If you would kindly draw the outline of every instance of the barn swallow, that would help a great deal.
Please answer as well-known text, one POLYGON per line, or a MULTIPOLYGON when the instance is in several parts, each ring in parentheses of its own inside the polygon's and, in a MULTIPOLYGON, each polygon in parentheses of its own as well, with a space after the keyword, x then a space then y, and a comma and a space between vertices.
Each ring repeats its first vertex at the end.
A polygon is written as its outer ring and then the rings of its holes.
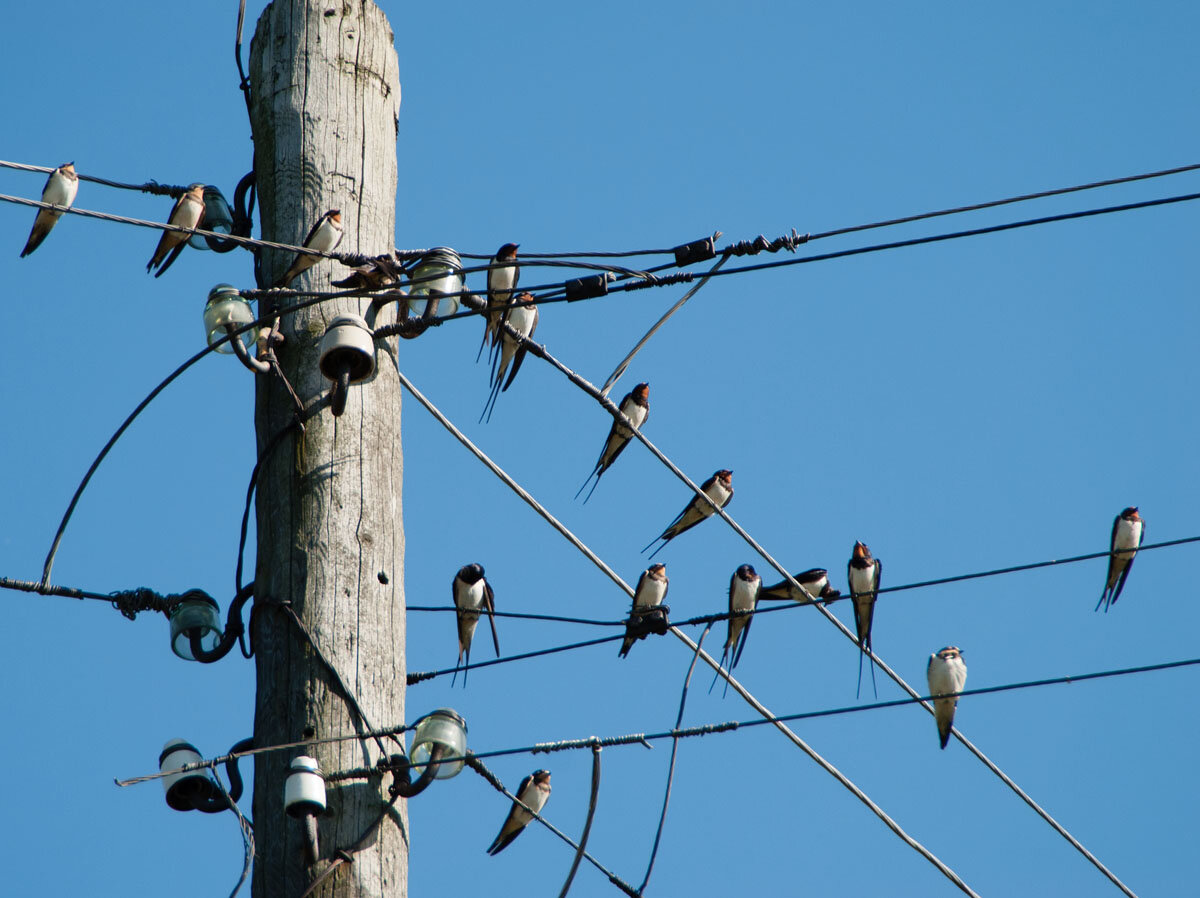
POLYGON ((494 618, 494 591, 485 578, 483 567, 476 562, 460 568, 452 582, 452 596, 457 612, 459 651, 452 686, 465 656, 468 669, 464 669, 464 687, 470 662, 471 645, 481 609, 488 613, 496 655, 500 654, 494 618))
MULTIPOLYGON (((331 209, 322 215, 310 230, 302 245, 307 248, 324 253, 332 252, 339 244, 343 236, 343 226, 340 209, 331 209)), ((275 287, 285 287, 298 276, 319 262, 322 257, 303 253, 297 253, 289 269, 276 283, 275 287)))
MULTIPOLYGON (((728 671, 732 671, 737 665, 745 645, 752 620, 752 614, 756 607, 762 582, 761 578, 750 564, 744 564, 737 569, 731 578, 729 590, 729 601, 728 636, 723 648, 720 666, 723 667, 727 658, 731 661, 728 671)), ((712 680, 714 686, 719 673, 719 669, 712 680)))
MULTIPOLYGON (((879 587, 881 572, 881 562, 872 556, 868 547, 860 541, 856 541, 848 567, 849 590, 852 601, 858 643, 863 653, 871 651, 872 645, 871 638, 874 607, 879 587)), ((859 659, 859 677, 856 699, 860 693, 861 679, 862 653, 859 659)), ((875 687, 874 661, 871 666, 873 688, 877 694, 875 687)))
POLYGON ((550 779, 551 775, 548 771, 541 769, 535 771, 522 780, 518 788, 515 801, 500 831, 487 851, 489 855, 496 855, 510 844, 523 830, 534 817, 530 812, 540 813, 547 801, 551 791, 550 779))
POLYGON ((665 565, 660 563, 649 566, 642 574, 635 589, 630 618, 627 624, 626 634, 618 656, 625 657, 636 640, 645 638, 645 631, 639 633, 636 625, 652 613, 663 614, 663 610, 651 611, 660 608, 669 588, 669 580, 665 572, 665 565))
POLYGON ((499 324, 503 311, 511 303, 513 292, 519 279, 519 268, 516 263, 518 244, 505 243, 489 263, 487 278, 487 312, 485 316, 485 331, 477 357, 477 363, 484 346, 489 344, 496 345, 498 338, 499 324))
POLYGON ((760 597, 765 600, 791 600, 802 604, 810 603, 815 599, 822 600, 827 604, 840 597, 841 593, 829 584, 827 571, 823 569, 810 569, 792 576, 803 587, 807 594, 796 589, 786 580, 763 589, 760 597))
MULTIPOLYGON (((203 196, 204 184, 193 184, 175 203, 168 219, 168 225, 184 228, 199 228, 204 220, 205 206, 203 196)), ((163 231, 161 238, 147 267, 147 273, 160 265, 154 276, 159 277, 168 269, 182 251, 190 235, 174 231, 163 231)))
POLYGON ((1106 585, 1096 609, 1103 605, 1107 614, 1110 605, 1115 603, 1121 594, 1136 554, 1136 550, 1143 542, 1145 531, 1145 520, 1141 518, 1137 507, 1127 507, 1114 520, 1110 543, 1110 555, 1106 585))
MULTIPOLYGON (((489 421, 499 393, 507 390, 517 375, 527 351, 527 345, 511 336, 506 329, 500 327, 501 352, 493 357, 493 368, 492 389, 480 420, 484 420, 485 413, 489 421), (501 385, 511 362, 512 367, 505 382, 501 385)), ((526 292, 518 295, 512 304, 504 311, 501 321, 512 327, 518 334, 527 339, 532 338, 538 323, 538 310, 531 293, 526 292)))
MULTIPOLYGON (((584 502, 586 504, 604 472, 612 465, 632 439, 632 430, 618 419, 615 418, 599 458, 592 472, 576 494, 576 499, 594 475, 596 481, 584 502)), ((640 430, 648 418, 648 383, 639 383, 622 400, 619 407, 622 414, 632 422, 634 426, 640 430)))
MULTIPOLYGON (((663 540, 663 545, 658 547, 650 556, 651 560, 667 543, 680 534, 694 527, 715 513, 713 507, 695 495, 688 504, 662 533, 641 551, 645 553, 656 541, 663 540)), ((721 469, 715 472, 701 487, 702 492, 720 509, 725 508, 731 500, 734 491, 731 484, 732 470, 721 469)))
POLYGON ((935 717, 939 734, 940 748, 945 749, 951 732, 959 693, 964 689, 967 673, 967 669, 963 660, 961 650, 953 646, 948 646, 930 656, 927 671, 929 694, 933 696, 949 696, 934 699, 935 717))
MULTIPOLYGON (((77 193, 79 181, 72 162, 57 167, 49 176, 41 195, 41 201, 69 208, 73 203, 77 193)), ((20 255, 22 258, 32 253, 42 243, 63 213, 52 209, 39 209, 27 242, 20 255)))

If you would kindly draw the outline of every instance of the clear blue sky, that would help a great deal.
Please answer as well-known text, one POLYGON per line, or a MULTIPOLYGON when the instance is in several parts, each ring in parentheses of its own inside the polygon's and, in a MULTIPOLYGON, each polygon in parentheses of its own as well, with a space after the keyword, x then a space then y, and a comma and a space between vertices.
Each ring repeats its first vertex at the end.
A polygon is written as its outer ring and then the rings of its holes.
MULTIPOLYGON (((813 231, 1200 160, 1194 4, 927 4, 483 4, 458 9, 384 2, 397 36, 402 87, 396 244, 489 252, 510 239, 532 252, 672 246, 721 229, 727 240, 813 231)), ((793 570, 825 566, 840 589, 855 538, 883 559, 885 585, 1107 549, 1113 515, 1140 505, 1151 542, 1197 534, 1196 204, 1184 204, 713 281, 644 350, 616 392, 651 382, 650 436, 698 482, 722 466, 734 469, 733 515, 793 570)), ((226 895, 240 871, 241 845, 233 819, 169 811, 156 784, 117 790, 111 780, 152 771, 164 740, 183 735, 212 755, 252 732, 253 666, 235 656, 206 667, 171 656, 161 615, 129 622, 105 605, 7 592, 1 857, 10 894, 226 895)), ((203 298, 217 281, 253 286, 250 255, 186 252, 160 280, 144 273, 156 233, 70 216, 31 258, 18 259, 33 213, 0 203, 4 307, 1 575, 34 579, 76 482, 115 427, 156 382, 202 345, 203 298)), ((235 183, 251 165, 249 130, 232 57, 236 3, 63 3, 9 8, 0 76, 10 87, 0 157, 133 181, 235 183)), ((1141 895, 1178 895, 1194 888, 1196 671, 1187 670, 962 700, 957 719, 965 733, 1141 895)), ((956 890, 777 732, 760 728, 684 742, 651 894, 951 895, 956 890)), ((102 591, 146 585, 167 593, 197 586, 229 601, 241 505, 254 455, 251 378, 233 359, 210 357, 168 389, 127 433, 86 492, 59 554, 55 582, 102 591)), ((875 619, 876 650, 918 687, 930 652, 951 643, 966 650, 968 688, 1195 656, 1194 546, 1142 554, 1112 613, 1095 614, 1104 560, 881 597, 875 619)), ((585 508, 571 499, 597 455, 611 419, 548 367, 530 358, 488 425, 475 424, 487 391, 475 320, 402 345, 402 368, 437 404, 631 582, 646 565, 639 551, 689 499, 686 490, 639 445, 630 446, 585 508)), ((1118 892, 956 742, 939 752, 932 719, 910 707, 802 723, 798 731, 983 895, 1092 895, 1118 892)), ((458 566, 483 562, 502 609, 617 618, 628 601, 405 397, 407 601, 443 605, 458 566), (488 518, 464 523, 454 510, 468 495, 484 503, 488 518)), ((671 638, 640 642, 623 662, 612 645, 473 673, 465 691, 439 679, 409 689, 410 713, 451 704, 467 718, 475 750, 670 727, 690 655, 671 638)), ((480 779, 466 773, 413 800, 411 894, 556 893, 571 853, 537 826, 495 859, 484 854, 508 808, 480 779)), ((759 620, 736 674, 775 712, 789 713, 854 703, 855 648, 809 608, 759 620)), ((608 749, 591 850, 625 879, 640 882, 655 829, 670 747, 608 749)), ((598 384, 683 287, 544 309, 537 339, 598 384)), ((722 610, 730 573, 745 561, 777 580, 728 527, 711 520, 664 550, 675 617, 722 610)), ((1195 174, 812 244, 812 253, 1200 189, 1195 174)), ((587 809, 587 752, 500 760, 492 766, 511 786, 539 765, 554 772, 548 817, 577 834, 587 809)), ((409 615, 409 669, 428 670, 454 663, 452 618, 409 615)), ((170 201, 83 184, 77 206, 161 220, 170 201)), ((591 628, 501 621, 506 654, 592 637, 591 628)), ((698 674, 686 725, 754 716, 698 674)), ((0 170, 0 192, 38 197, 43 176, 0 170)), ((585 864, 572 895, 620 894, 585 864)), ((262 5, 249 3, 246 48, 262 5)), ((880 699, 901 694, 881 678, 880 699)))

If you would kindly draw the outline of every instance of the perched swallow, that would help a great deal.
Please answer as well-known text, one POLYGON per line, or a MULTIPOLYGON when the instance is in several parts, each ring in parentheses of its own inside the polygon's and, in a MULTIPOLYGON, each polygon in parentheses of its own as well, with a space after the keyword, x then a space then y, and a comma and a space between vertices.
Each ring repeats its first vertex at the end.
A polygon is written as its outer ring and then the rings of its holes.
MULTIPOLYGON (((40 201, 70 208, 73 203, 77 193, 79 181, 72 162, 61 165, 51 173, 42 192, 40 201)), ((63 213, 52 209, 39 209, 32 229, 26 244, 20 255, 22 258, 32 253, 42 243, 63 213)))
MULTIPOLYGON (((516 340, 501 326, 500 335, 501 352, 493 357, 492 389, 480 420, 486 415, 489 420, 499 393, 507 390, 517 375, 527 351, 526 343, 516 340), (512 367, 507 379, 501 384, 511 362, 512 367)), ((505 310, 501 319, 526 339, 532 338, 538 323, 538 310, 531 294, 526 292, 518 295, 511 306, 505 310)))
POLYGON ((490 343, 494 346, 498 343, 499 325, 503 312, 512 301, 513 292, 519 279, 519 268, 516 261, 519 244, 505 243, 489 263, 487 279, 487 312, 485 316, 485 331, 477 358, 477 363, 484 346, 490 343))
MULTIPOLYGON (((469 667, 471 645, 482 607, 488 614, 497 657, 500 653, 494 618, 494 591, 485 578, 483 567, 476 562, 460 568, 452 582, 452 595, 457 614, 459 652, 452 687, 465 655, 466 663, 469 667)), ((466 683, 468 670, 464 670, 464 687, 466 683)))
MULTIPOLYGON (((203 196, 204 184, 193 184, 175 203, 168 219, 168 225, 184 228, 199 228, 204 220, 205 206, 203 196)), ((163 231, 161 238, 147 267, 147 273, 159 266, 154 276, 159 277, 171 266, 183 249, 191 235, 174 231, 163 231)))
POLYGON ((1096 609, 1103 605, 1107 614, 1110 605, 1115 603, 1121 594, 1136 554, 1143 541, 1145 532, 1145 520, 1141 518, 1137 507, 1127 507, 1114 520, 1110 543, 1110 555, 1106 585, 1096 609))
MULTIPOLYGON (((871 638, 874 608, 881 575, 881 562, 872 556, 868 547, 860 541, 856 541, 848 567, 848 579, 850 596, 852 600, 858 643, 864 654, 872 649, 871 638)), ((856 699, 860 693, 861 679, 862 653, 859 659, 859 676, 856 699)), ((875 689, 874 662, 871 666, 873 689, 875 689)))
MULTIPOLYGON (((729 668, 731 672, 737 665, 745 645, 752 620, 752 614, 756 607, 762 582, 761 578, 750 564, 744 564, 737 569, 731 578, 729 590, 729 604, 728 635, 724 646, 720 664, 723 667, 727 658, 731 661, 729 668)), ((713 685, 719 675, 719 671, 714 676, 713 685)))
MULTIPOLYGON (((332 252, 339 244, 343 236, 343 227, 340 209, 331 209, 321 216, 304 239, 303 246, 323 253, 332 252)), ((323 257, 301 253, 297 253, 290 267, 280 280, 276 282, 276 287, 284 287, 302 273, 316 264, 323 257)))
MULTIPOLYGON (((615 419, 595 467, 576 495, 576 500, 591 479, 595 476, 595 483, 585 499, 586 504, 604 472, 612 465, 626 447, 632 438, 632 430, 618 419, 615 419)), ((648 418, 648 396, 649 388, 647 383, 639 383, 622 400, 619 407, 622 414, 632 422, 634 426, 640 430, 648 418)))
POLYGON ((638 632, 637 624, 653 613, 665 616, 662 604, 669 588, 669 580, 665 572, 665 565, 660 563, 652 565, 643 572, 636 587, 629 621, 627 623, 626 635, 619 651, 619 657, 625 657, 636 640, 645 638, 646 632, 638 632))
MULTIPOLYGON (((667 543, 680 534, 694 527, 715 513, 713 507, 695 495, 688 504, 662 533, 641 551, 646 552, 656 541, 663 540, 663 545, 658 547, 650 556, 651 560, 667 543)), ((734 492, 731 482, 732 470, 721 469, 715 472, 700 488, 719 509, 725 508, 731 500, 734 492)))
POLYGON ((515 801, 500 831, 487 851, 488 855, 496 855, 510 844, 523 830, 533 818, 530 809, 536 813, 540 813, 547 801, 551 791, 550 779, 552 774, 543 769, 535 771, 522 780, 518 788, 515 801))
POLYGON ((967 669, 963 660, 961 650, 953 646, 948 646, 930 656, 927 671, 929 694, 933 696, 949 696, 934 699, 935 716, 939 734, 940 748, 945 749, 951 732, 959 693, 964 689, 967 673, 967 669))
POLYGON ((760 597, 765 600, 790 600, 800 603, 811 603, 813 599, 823 600, 827 604, 840 597, 841 593, 829 584, 827 571, 823 569, 810 569, 792 576, 804 588, 808 595, 798 590, 785 580, 763 589, 760 597))

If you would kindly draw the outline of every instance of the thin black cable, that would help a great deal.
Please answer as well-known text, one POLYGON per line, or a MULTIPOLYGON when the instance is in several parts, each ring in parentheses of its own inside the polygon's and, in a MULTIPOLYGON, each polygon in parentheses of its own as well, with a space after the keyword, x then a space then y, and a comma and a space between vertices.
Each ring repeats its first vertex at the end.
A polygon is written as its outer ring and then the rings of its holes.
MULTIPOLYGON (((97 176, 88 175, 77 172, 76 175, 79 180, 95 183, 115 188, 161 195, 167 195, 177 198, 187 191, 187 187, 175 185, 164 185, 154 180, 138 184, 121 182, 97 176)), ((0 160, 0 167, 24 171, 49 174, 55 171, 56 167, 50 167, 18 163, 0 160)))
MULTIPOLYGON (((638 744, 646 746, 651 742, 669 739, 700 737, 760 726, 880 710, 931 701, 941 696, 928 695, 835 708, 720 722, 648 733, 635 733, 604 737, 589 736, 583 738, 548 741, 517 747, 468 753, 464 756, 442 758, 443 763, 476 759, 588 749, 594 746, 614 747, 638 744)), ((1188 659, 1011 683, 963 690, 957 694, 960 698, 1128 676, 1132 676, 1200 665, 1200 657, 1188 659)), ((331 742, 353 741, 401 734, 413 726, 400 726, 358 734, 308 740, 258 748, 184 765, 178 768, 123 780, 115 780, 116 785, 125 787, 180 773, 206 769, 236 757, 331 742)))
MULTIPOLYGON (((1182 195, 1065 213, 983 227, 855 248, 820 254, 727 268, 709 273, 709 277, 721 277, 860 255, 889 250, 995 233, 1051 223, 1172 204, 1200 199, 1200 192, 1182 195)), ((607 292, 596 297, 581 298, 573 300, 579 302, 643 288, 646 284, 645 280, 630 284, 609 285, 607 292)), ((536 297, 529 304, 537 305, 552 304, 570 301, 566 295, 560 296, 556 293, 536 297)), ((439 317, 443 321, 480 314, 475 309, 439 317)), ((669 264, 658 268, 650 268, 645 271, 650 274, 673 265, 669 264)), ((529 292, 536 292, 544 287, 531 287, 529 292)), ((677 281, 664 280, 663 285, 669 285, 677 281)), ((546 285, 545 289, 550 290, 554 285, 546 285)), ((682 273, 694 278, 692 273, 682 273)))
POLYGON ((241 592, 242 586, 244 551, 248 535, 248 520, 251 506, 261 468, 288 434, 298 429, 302 432, 303 428, 298 415, 274 435, 257 460, 253 468, 246 494, 246 499, 241 523, 235 577, 235 594, 241 592))
POLYGON ((917 214, 870 223, 839 228, 806 236, 808 242, 819 239, 949 215, 974 211, 1020 202, 1172 175, 1200 169, 1200 163, 1151 172, 1096 181, 1083 184, 1018 195, 1000 199, 917 214))
MULTIPOLYGON (((598 739, 599 745, 610 747, 679 738, 697 737, 747 728, 821 717, 837 716, 930 701, 940 696, 935 695, 842 707, 831 709, 716 723, 652 733, 641 733, 598 739)), ((960 691, 959 697, 989 694, 1099 679, 1120 677, 1200 665, 1200 657, 1191 659, 1014 683, 960 691)), ((487 758, 523 754, 532 754, 590 748, 597 737, 593 737, 536 744, 517 748, 472 753, 475 758, 487 758)))
POLYGON ((427 672, 411 672, 407 674, 407 685, 413 685, 436 677, 452 674, 456 671, 468 670, 499 665, 569 651, 616 641, 624 638, 624 634, 617 635, 590 640, 498 658, 487 661, 470 663, 456 668, 448 668, 427 672))
POLYGON ((566 898, 586 849, 587 844, 597 804, 601 773, 601 746, 593 746, 593 759, 591 787, 588 810, 583 830, 580 838, 578 847, 565 882, 559 894, 559 898, 566 898))
MULTIPOLYGON (((603 620, 543 614, 495 611, 490 613, 497 617, 533 620, 586 625, 614 627, 623 627, 627 624, 625 620, 603 620)), ((407 606, 406 611, 429 612, 452 612, 456 613, 460 610, 454 606, 407 606)))
POLYGON ((234 898, 244 883, 249 874, 252 862, 255 856, 256 850, 252 824, 244 815, 220 779, 213 765, 211 778, 215 783, 228 803, 229 808, 235 815, 238 821, 244 845, 244 858, 240 877, 230 894, 229 898, 234 898))
MULTIPOLYGON (((662 807, 653 845, 644 879, 638 889, 639 894, 644 893, 651 875, 659 847, 670 799, 679 741, 676 737, 672 742, 672 748, 662 807)), ((712 626, 710 623, 702 633, 699 639, 685 678, 681 693, 678 713, 674 728, 678 730, 681 724, 691 678, 699 658, 702 645, 712 626)))
MULTIPOLYGON (((271 604, 281 609, 292 622, 328 672, 360 724, 366 732, 360 735, 365 739, 368 734, 373 734, 375 729, 361 707, 355 694, 347 685, 337 669, 324 653, 311 633, 289 603, 281 602, 272 602, 271 604)), ((387 757, 387 750, 380 736, 372 735, 383 757, 387 757)))
MULTIPOLYGON (((1200 163, 1156 171, 1095 181, 1082 184, 1017 195, 1004 198, 910 215, 863 224, 837 228, 826 231, 804 235, 801 242, 805 242, 944 216, 974 211, 1042 198, 1184 173, 1200 169, 1200 163)), ((675 248, 663 248, 616 252, 599 252, 521 253, 521 259, 594 257, 598 258, 672 254, 675 248)), ((462 258, 489 259, 493 256, 459 253, 462 258)))
MULTIPOLYGON (((792 258, 724 269, 711 275, 717 277, 790 266, 944 241, 961 238, 1002 232, 1045 224, 1191 201, 1200 199, 1200 193, 1187 194, 1065 213, 946 233, 797 258, 792 258)), ((628 290, 637 285, 620 285, 609 289, 610 293, 628 290)))

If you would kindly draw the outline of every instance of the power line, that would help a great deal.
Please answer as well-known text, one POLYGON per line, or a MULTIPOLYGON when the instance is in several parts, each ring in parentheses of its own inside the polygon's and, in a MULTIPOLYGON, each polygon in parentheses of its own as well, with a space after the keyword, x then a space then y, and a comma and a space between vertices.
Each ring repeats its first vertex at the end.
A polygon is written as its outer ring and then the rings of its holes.
MULTIPOLYGON (((718 722, 660 731, 631 733, 601 737, 594 736, 537 742, 521 746, 475 752, 460 757, 448 756, 441 760, 448 763, 472 757, 480 759, 587 749, 594 747, 618 747, 666 740, 700 737, 778 723, 841 716, 888 709, 930 701, 943 696, 932 694, 913 697, 825 709, 718 722)), ((1022 681, 963 690, 955 694, 961 698, 1130 676, 1200 666, 1200 657, 1022 681)), ((216 767, 238 758, 311 745, 395 736, 411 729, 415 725, 403 725, 366 732, 252 748, 181 766, 178 768, 114 782, 123 788, 168 776, 216 767)))
MULTIPOLYGON (((76 176, 79 180, 91 182, 115 188, 148 193, 158 195, 165 195, 177 197, 186 192, 187 187, 175 185, 165 185, 153 180, 139 184, 122 182, 76 172, 76 176)), ((39 173, 49 174, 57 171, 55 167, 32 165, 0 160, 0 168, 4 168, 39 173)))

